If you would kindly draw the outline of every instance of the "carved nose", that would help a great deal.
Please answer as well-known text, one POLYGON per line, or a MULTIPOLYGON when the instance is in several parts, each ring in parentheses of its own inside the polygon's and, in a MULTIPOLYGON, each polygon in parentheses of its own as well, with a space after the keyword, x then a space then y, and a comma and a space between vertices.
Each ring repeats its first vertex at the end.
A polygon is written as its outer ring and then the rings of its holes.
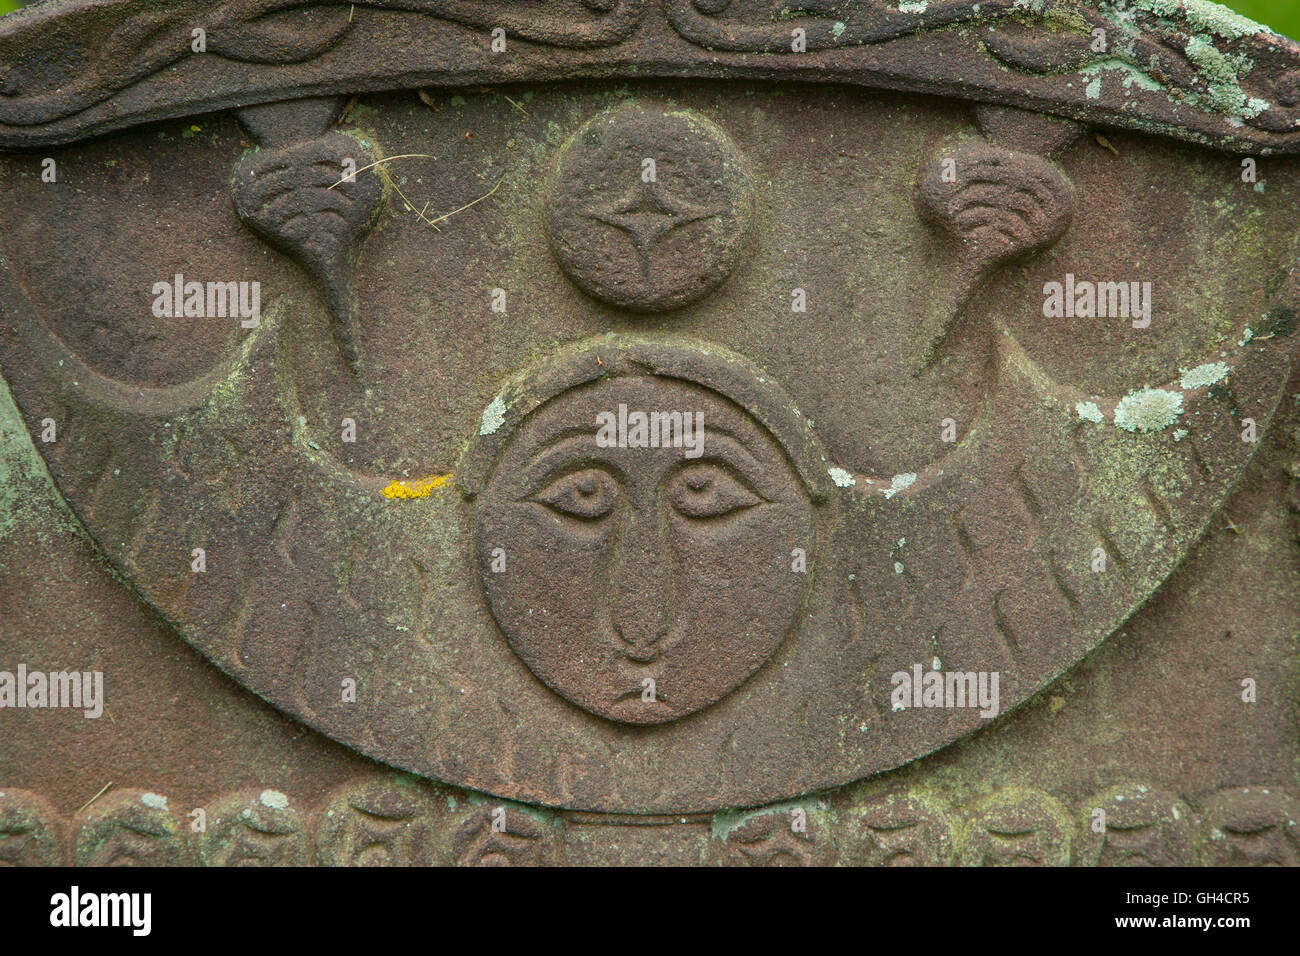
POLYGON ((629 517, 617 545, 611 577, 611 621, 614 633, 620 641, 620 650, 635 662, 647 663, 659 655, 659 646, 669 629, 669 572, 663 531, 656 509, 635 510, 629 517))

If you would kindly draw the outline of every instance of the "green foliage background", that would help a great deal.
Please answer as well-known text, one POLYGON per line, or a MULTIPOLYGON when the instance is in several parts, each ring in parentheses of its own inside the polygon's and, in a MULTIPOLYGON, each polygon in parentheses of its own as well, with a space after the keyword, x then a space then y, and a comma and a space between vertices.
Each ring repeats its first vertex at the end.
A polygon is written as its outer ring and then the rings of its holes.
MULTIPOLYGON (((1300 39, 1300 0, 1225 0, 1224 5, 1270 27, 1277 32, 1290 37, 1300 39)), ((0 14, 8 13, 24 5, 23 0, 0 0, 0 14)))
POLYGON ((1295 0, 1230 0, 1225 5, 1253 19, 1270 27, 1276 32, 1292 38, 1300 38, 1300 3, 1295 0))

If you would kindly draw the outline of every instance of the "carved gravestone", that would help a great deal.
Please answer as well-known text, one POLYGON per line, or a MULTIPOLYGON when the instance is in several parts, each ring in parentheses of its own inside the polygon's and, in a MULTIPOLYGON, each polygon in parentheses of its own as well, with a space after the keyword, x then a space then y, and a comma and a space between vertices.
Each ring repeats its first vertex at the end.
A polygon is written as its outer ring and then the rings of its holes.
POLYGON ((0 847, 17 863, 630 863, 1077 864, 1297 862, 1295 645, 1300 623, 1294 479, 1300 475, 1296 311, 1300 306, 1300 47, 1200 0, 947 0, 789 5, 767 0, 549 0, 531 3, 70 0, 0 19, 0 359, 6 383, 0 603, 0 847), (63 673, 102 677, 101 714, 61 705, 52 688, 63 673), (79 750, 75 773, 51 744, 79 750))

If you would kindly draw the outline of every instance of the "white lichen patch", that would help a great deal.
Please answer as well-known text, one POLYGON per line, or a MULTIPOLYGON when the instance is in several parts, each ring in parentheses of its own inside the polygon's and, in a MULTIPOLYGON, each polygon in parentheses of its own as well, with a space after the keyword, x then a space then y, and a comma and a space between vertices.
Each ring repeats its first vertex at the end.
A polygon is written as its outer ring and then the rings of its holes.
POLYGON ((918 476, 914 473, 907 473, 894 476, 891 482, 891 487, 883 491, 886 498, 891 498, 899 492, 909 487, 915 483, 918 476))
POLYGON ((259 802, 265 807, 273 809, 286 809, 289 804, 287 796, 279 791, 268 789, 262 792, 259 797, 259 802))
POLYGON ((1099 406, 1094 402, 1087 401, 1076 403, 1076 412, 1081 420, 1099 424, 1104 423, 1105 418, 1099 406))
POLYGON ((1180 385, 1185 389, 1205 388, 1215 384, 1226 378, 1229 372, 1228 366, 1222 362, 1204 364, 1190 370, 1181 370, 1180 385))
POLYGON ((479 436, 486 436, 495 433, 504 423, 504 417, 506 409, 503 397, 499 395, 487 406, 482 415, 479 436))
POLYGON ((897 575, 902 575, 905 570, 905 566, 900 562, 895 561, 894 564, 894 570, 897 575))
POLYGON ((928 0, 903 0, 899 4, 898 10, 903 13, 916 14, 925 13, 928 8, 928 0))
POLYGON ((1173 440, 1176 442, 1181 442, 1190 432, 1186 429, 1179 428, 1173 432, 1173 440))
POLYGON ((836 486, 842 488, 856 486, 856 481, 852 475, 845 469, 838 467, 832 467, 828 470, 828 474, 836 486))
POLYGON ((142 804, 152 809, 167 810, 167 797, 150 792, 142 795, 140 799, 142 804))
POLYGON ((1131 392, 1122 399, 1116 409, 1114 418, 1116 427, 1135 433, 1148 433, 1162 430, 1172 425, 1183 412, 1183 397, 1180 393, 1148 387, 1131 392))

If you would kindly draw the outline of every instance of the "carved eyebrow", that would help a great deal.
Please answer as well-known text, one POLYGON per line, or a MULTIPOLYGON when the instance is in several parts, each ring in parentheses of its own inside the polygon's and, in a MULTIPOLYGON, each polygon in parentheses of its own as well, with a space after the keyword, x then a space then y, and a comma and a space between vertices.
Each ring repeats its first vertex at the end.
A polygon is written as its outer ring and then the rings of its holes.
POLYGON ((590 438, 594 448, 596 434, 599 429, 597 425, 580 425, 567 428, 558 433, 547 438, 528 454, 529 461, 534 461, 551 451, 556 446, 576 438, 590 438))
POLYGON ((711 456, 708 450, 708 436, 713 435, 715 445, 719 443, 730 450, 733 455, 741 459, 741 463, 747 472, 754 472, 760 475, 765 471, 760 461, 749 449, 742 439, 729 432, 719 429, 711 429, 706 427, 705 432, 706 437, 704 454, 699 459, 685 459, 687 464, 709 460, 711 456))
POLYGON ((572 428, 550 439, 529 456, 525 469, 530 475, 538 473, 549 474, 556 466, 554 459, 562 459, 576 450, 582 452, 582 457, 594 461, 598 459, 608 467, 618 472, 621 478, 622 472, 609 461, 606 453, 617 449, 607 449, 598 447, 595 442, 595 430, 591 428, 572 428), (576 444, 580 446, 576 449, 569 448, 576 444))
MULTIPOLYGON (((590 437, 594 439, 601 426, 592 424, 571 426, 554 435, 548 437, 528 454, 531 461, 547 453, 555 446, 573 438, 590 437)), ((710 433, 730 438, 748 450, 750 442, 746 437, 733 430, 714 424, 706 424, 704 430, 706 434, 710 433)), ((683 416, 694 413, 680 412, 683 416)))
MULTIPOLYGON (((575 459, 569 458, 576 451, 582 453, 576 460, 585 459, 605 467, 612 471, 621 479, 625 478, 623 470, 611 460, 611 454, 622 450, 600 448, 595 445, 593 429, 574 428, 567 430, 547 441, 530 457, 526 467, 529 485, 535 481, 538 474, 547 475, 575 459)), ((771 491, 765 469, 760 461, 737 436, 725 430, 705 427, 705 454, 699 459, 683 458, 680 467, 708 461, 711 457, 729 459, 738 467, 747 479, 754 482, 764 497, 771 491), (721 444, 723 453, 710 455, 708 449, 711 444, 715 449, 721 444)))

